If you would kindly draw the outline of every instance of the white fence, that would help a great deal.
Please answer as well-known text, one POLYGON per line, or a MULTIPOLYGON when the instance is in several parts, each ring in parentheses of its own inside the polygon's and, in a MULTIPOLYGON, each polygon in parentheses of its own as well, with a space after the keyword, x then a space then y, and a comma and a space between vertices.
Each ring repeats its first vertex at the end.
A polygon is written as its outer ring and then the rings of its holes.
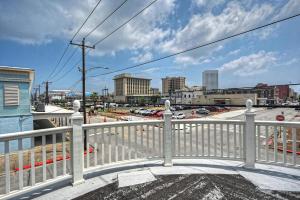
POLYGON ((4 144, 4 154, 1 158, 1 166, 3 166, 1 173, 0 197, 9 197, 24 191, 34 189, 40 186, 67 178, 72 178, 73 185, 83 182, 83 175, 89 171, 118 163, 135 162, 141 159, 162 159, 165 166, 172 166, 172 158, 203 158, 226 159, 244 161, 246 167, 255 167, 255 162, 260 162, 290 167, 300 168, 300 159, 297 153, 300 147, 299 136, 300 122, 279 122, 255 121, 255 115, 249 106, 245 114, 245 120, 203 120, 199 119, 185 120, 171 120, 172 115, 167 104, 163 120, 119 122, 114 122, 94 124, 83 124, 83 117, 76 111, 72 117, 72 126, 10 134, 0 135, 0 143, 4 144), (31 149, 23 149, 22 141, 27 138, 31 138, 31 149), (9 145, 13 141, 18 141, 19 147, 17 151, 11 151, 9 145), (86 133, 86 140, 83 139, 86 133))

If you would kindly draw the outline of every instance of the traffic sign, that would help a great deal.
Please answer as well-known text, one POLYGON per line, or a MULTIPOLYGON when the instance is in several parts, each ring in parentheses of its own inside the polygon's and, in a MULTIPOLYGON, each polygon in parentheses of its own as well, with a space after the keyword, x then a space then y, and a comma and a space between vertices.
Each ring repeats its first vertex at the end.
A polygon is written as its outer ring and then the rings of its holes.
POLYGON ((284 115, 277 115, 276 118, 277 121, 284 121, 285 119, 284 115))

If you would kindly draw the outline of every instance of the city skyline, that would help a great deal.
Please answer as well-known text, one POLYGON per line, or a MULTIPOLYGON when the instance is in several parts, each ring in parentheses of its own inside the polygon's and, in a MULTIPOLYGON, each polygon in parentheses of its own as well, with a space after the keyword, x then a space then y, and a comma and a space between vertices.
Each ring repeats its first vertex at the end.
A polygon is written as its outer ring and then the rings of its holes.
MULTIPOLYGON (((104 66, 110 68, 95 70, 89 73, 99 74, 116 70, 188 48, 194 45, 204 43, 276 20, 298 13, 300 2, 295 0, 270 2, 266 1, 249 1, 245 2, 229 1, 218 1, 213 3, 208 1, 192 0, 188 2, 181 2, 173 0, 155 2, 146 12, 109 38, 86 58, 87 66, 91 67, 104 66)), ((274 84, 298 83, 300 71, 299 48, 297 44, 300 18, 295 18, 276 25, 184 54, 130 70, 121 71, 135 75, 148 77, 152 79, 152 87, 161 89, 161 78, 168 76, 185 76, 188 86, 202 85, 202 71, 210 69, 219 69, 219 88, 254 86, 260 82, 274 84)), ((0 61, 1 65, 31 68, 36 70, 36 79, 35 84, 45 81, 57 63, 58 59, 71 37, 82 22, 82 18, 94 7, 96 1, 91 1, 86 4, 77 1, 70 7, 66 2, 48 2, 41 6, 38 2, 17 3, 13 1, 9 3, 1 2, 1 13, 2 17, 0 23, 6 29, 0 34, 1 52, 0 61), (43 26, 38 16, 43 15, 42 21, 47 22, 47 26, 43 26), (57 23, 58 17, 62 19, 59 24, 51 25, 54 19, 57 23), (42 6, 48 7, 49 13, 41 11, 42 6), (11 9, 16 9, 15 14, 11 14, 11 9), (29 12, 32 7, 37 12, 29 12), (54 12, 56 17, 52 20, 54 12), (9 20, 4 16, 10 16, 9 20)), ((55 76, 52 81, 58 78, 70 69, 70 73, 51 85, 51 89, 68 89, 82 77, 76 68, 82 64, 75 65, 81 57, 80 51, 71 47, 57 69, 63 71, 55 76), (63 67, 69 55, 76 51, 73 58, 63 67)), ((124 4, 124 8, 119 10, 112 18, 87 39, 87 44, 99 39, 112 30, 109 26, 113 21, 117 27, 120 17, 125 20, 152 1, 147 1, 146 3, 136 2, 129 10, 129 4, 124 4)), ((90 29, 101 20, 113 9, 122 2, 109 3, 104 1, 102 5, 98 7, 90 21, 78 36, 77 41, 90 29)), ((87 79, 87 90, 99 92, 106 86, 113 92, 113 78, 118 72, 107 75, 87 79)), ((74 87, 80 90, 80 83, 74 87)), ((294 89, 299 92, 299 87, 294 89)))

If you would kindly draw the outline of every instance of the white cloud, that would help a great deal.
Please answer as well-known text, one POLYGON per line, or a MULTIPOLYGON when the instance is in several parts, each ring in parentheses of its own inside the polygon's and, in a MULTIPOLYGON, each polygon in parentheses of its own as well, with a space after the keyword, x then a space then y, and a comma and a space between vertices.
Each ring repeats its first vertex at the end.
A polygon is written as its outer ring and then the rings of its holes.
POLYGON ((157 72, 161 70, 159 67, 153 67, 151 68, 150 68, 143 70, 143 73, 151 74, 155 72, 157 72))
MULTIPOLYGON (((83 1, 79 0, 67 1, 54 0, 50 1, 41 1, 29 0, 25 2, 21 1, 12 0, 10 1, 2 1, 0 5, 0 14, 1 12, 0 24, 1 30, 0 35, 0 39, 8 39, 25 44, 39 45, 51 42, 56 39, 63 40, 68 42, 91 10, 99 0, 91 0, 83 1)), ((159 27, 165 23, 167 17, 173 12, 175 4, 175 0, 163 0, 155 3, 148 9, 98 46, 92 55, 101 55, 105 54, 112 55, 119 51, 130 49, 131 50, 142 48, 143 49, 148 49, 152 48, 166 36, 170 31, 159 27)), ((117 12, 91 35, 87 39, 87 43, 93 43, 102 38, 112 31, 151 2, 152 0, 143 1, 137 0, 132 0, 125 3, 123 7, 117 12)), ((116 0, 114 1, 102 1, 89 20, 78 35, 77 40, 82 38, 114 9, 124 1, 122 0, 116 0)))
POLYGON ((276 60, 277 62, 276 56, 274 52, 270 52, 260 51, 257 53, 252 54, 245 56, 243 56, 235 60, 229 62, 222 65, 219 69, 222 72, 233 72, 234 75, 243 76, 251 76, 253 75, 262 73, 267 71, 270 66, 272 66, 276 65, 276 60))
POLYGON ((197 5, 199 7, 205 7, 209 9, 213 8, 214 7, 225 3, 225 0, 193 0, 193 3, 197 5))
POLYGON ((146 54, 140 54, 136 56, 131 58, 130 60, 131 60, 135 63, 141 63, 151 60, 153 57, 152 53, 148 52, 144 53, 146 54))
MULTIPOLYGON (((196 46, 198 44, 202 44, 210 42, 254 27, 264 22, 271 17, 274 13, 274 7, 269 4, 255 5, 250 8, 251 9, 246 9, 241 3, 237 2, 230 2, 220 14, 214 15, 211 11, 204 14, 196 14, 192 16, 186 26, 178 30, 171 38, 173 38, 163 43, 161 47, 164 52, 173 53, 189 48, 196 46)), ((196 54, 190 54, 189 58, 184 58, 184 60, 190 60, 192 64, 199 62, 199 57, 211 56, 215 52, 219 50, 217 45, 211 45, 210 47, 206 47, 205 50, 198 50, 196 54)), ((186 54, 182 57, 186 57, 189 55, 186 54)), ((179 57, 175 59, 180 60, 179 57)))
POLYGON ((240 53, 241 49, 238 49, 231 51, 227 54, 230 55, 238 55, 236 54, 240 53))

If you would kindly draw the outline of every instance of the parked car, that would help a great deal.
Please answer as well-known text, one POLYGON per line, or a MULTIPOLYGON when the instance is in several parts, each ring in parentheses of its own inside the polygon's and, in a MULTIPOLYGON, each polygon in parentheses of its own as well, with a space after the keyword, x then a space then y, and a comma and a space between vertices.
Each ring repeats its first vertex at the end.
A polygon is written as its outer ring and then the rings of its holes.
POLYGON ((184 119, 186 117, 184 113, 178 113, 175 118, 178 119, 184 119))
POLYGON ((155 114, 157 117, 162 117, 164 112, 165 111, 160 111, 155 114))
POLYGON ((183 110, 183 106, 179 105, 175 105, 174 107, 176 111, 181 110, 183 110))
POLYGON ((197 112, 195 113, 200 114, 205 114, 206 115, 210 113, 210 111, 204 108, 201 108, 195 111, 197 112))

